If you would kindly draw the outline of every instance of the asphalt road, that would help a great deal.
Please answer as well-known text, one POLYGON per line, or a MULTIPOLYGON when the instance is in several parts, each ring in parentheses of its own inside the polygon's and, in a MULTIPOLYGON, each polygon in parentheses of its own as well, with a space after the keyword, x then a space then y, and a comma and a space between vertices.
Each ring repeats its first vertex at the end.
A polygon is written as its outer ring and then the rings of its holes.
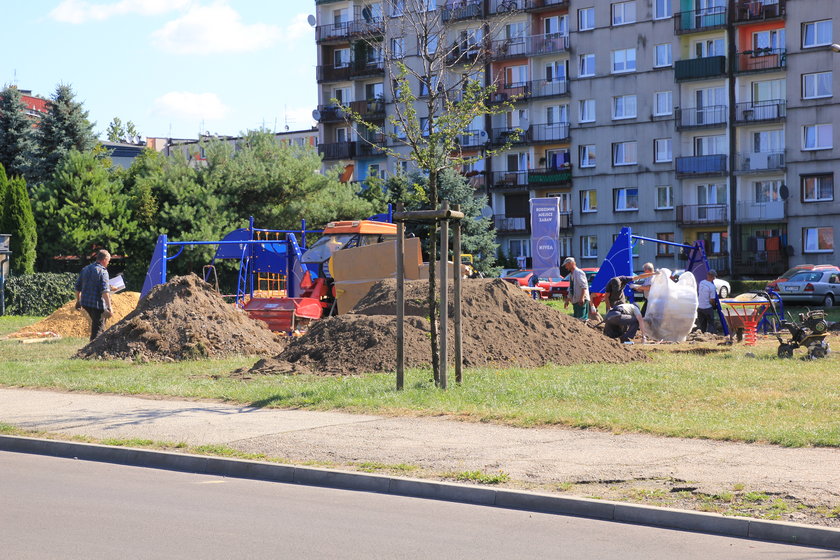
POLYGON ((4 559, 217 558, 459 558, 653 559, 658 558, 698 559, 719 558, 792 560, 840 558, 837 552, 575 518, 375 494, 198 475, 30 455, 0 452, 0 548, 4 559))

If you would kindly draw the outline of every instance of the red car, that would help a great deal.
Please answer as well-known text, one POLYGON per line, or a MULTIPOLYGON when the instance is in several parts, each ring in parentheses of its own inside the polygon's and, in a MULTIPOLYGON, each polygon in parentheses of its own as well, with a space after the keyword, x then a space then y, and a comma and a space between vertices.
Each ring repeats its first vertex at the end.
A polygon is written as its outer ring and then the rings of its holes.
MULTIPOLYGON (((541 297, 544 299, 562 297, 568 290, 569 284, 568 277, 564 278, 540 278, 537 282, 537 286, 542 288, 541 297)), ((532 270, 522 269, 509 274, 508 276, 502 277, 503 280, 517 284, 520 286, 527 287, 531 278, 534 274, 532 270)))
POLYGON ((766 288, 775 291, 779 291, 779 284, 786 282, 797 273, 805 271, 827 271, 840 272, 840 268, 835 265, 822 265, 804 264, 792 267, 779 277, 767 284, 766 288))

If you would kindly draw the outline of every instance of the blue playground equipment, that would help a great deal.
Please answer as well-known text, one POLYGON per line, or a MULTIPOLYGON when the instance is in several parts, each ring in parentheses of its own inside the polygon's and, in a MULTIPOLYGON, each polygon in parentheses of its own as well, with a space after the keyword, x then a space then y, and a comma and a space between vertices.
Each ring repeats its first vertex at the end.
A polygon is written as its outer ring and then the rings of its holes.
MULTIPOLYGON (((610 279, 616 276, 633 276, 633 249, 636 243, 643 241, 679 247, 687 252, 688 262, 685 268, 687 272, 691 272, 699 285, 700 281, 705 280, 708 270, 710 269, 704 247, 702 242, 698 241, 691 245, 650 238, 632 234, 631 227, 623 227, 616 239, 593 280, 590 289, 591 294, 604 294, 606 286, 610 279)), ((718 298, 716 302, 717 311, 725 335, 729 335, 729 329, 718 298)), ((635 301, 633 292, 629 287, 625 289, 625 294, 631 302, 635 301)))

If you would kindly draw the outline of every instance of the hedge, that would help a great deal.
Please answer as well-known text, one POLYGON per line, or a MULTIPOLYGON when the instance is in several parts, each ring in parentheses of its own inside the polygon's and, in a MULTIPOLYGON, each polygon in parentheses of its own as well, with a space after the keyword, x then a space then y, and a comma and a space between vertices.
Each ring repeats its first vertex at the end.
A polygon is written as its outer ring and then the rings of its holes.
POLYGON ((769 280, 731 280, 730 283, 732 296, 748 292, 764 290, 769 282, 769 280))
POLYGON ((44 316, 50 314, 69 301, 75 298, 75 282, 78 274, 70 273, 37 273, 25 275, 13 276, 6 279, 6 314, 13 315, 44 316))

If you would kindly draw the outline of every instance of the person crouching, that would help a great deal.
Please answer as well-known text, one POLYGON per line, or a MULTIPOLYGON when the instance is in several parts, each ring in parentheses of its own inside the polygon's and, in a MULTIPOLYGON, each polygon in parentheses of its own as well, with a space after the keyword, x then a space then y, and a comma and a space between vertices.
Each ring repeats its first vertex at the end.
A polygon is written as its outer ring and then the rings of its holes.
POLYGON ((636 305, 628 303, 619 303, 611 308, 607 313, 604 319, 604 334, 610 338, 619 339, 622 343, 629 344, 633 344, 632 340, 641 327, 643 337, 646 333, 644 325, 644 320, 639 309, 636 305))

